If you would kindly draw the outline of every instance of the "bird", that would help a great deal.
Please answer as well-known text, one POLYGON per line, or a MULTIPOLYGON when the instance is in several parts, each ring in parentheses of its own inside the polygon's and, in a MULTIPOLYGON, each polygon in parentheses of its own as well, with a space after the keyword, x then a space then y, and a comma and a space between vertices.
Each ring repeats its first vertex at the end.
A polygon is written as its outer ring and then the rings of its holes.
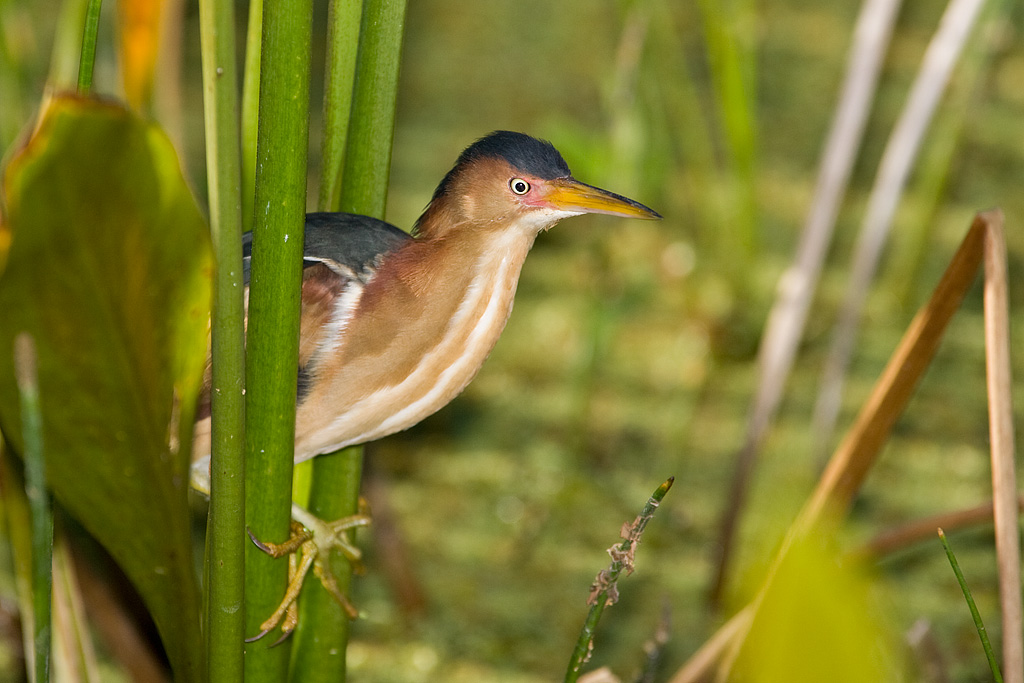
MULTIPOLYGON (((470 144, 443 178, 410 233, 376 218, 344 213, 310 213, 305 221, 294 459, 296 463, 349 446, 371 442, 412 427, 453 400, 474 378, 500 337, 510 315, 522 266, 538 235, 568 217, 589 213, 644 219, 661 219, 660 214, 636 201, 576 180, 559 151, 551 143, 517 131, 494 131, 470 144)), ((210 423, 208 401, 201 401, 192 453, 209 454, 210 423)), ((247 286, 251 251, 251 234, 243 237, 243 275, 247 286)), ((303 516, 303 526, 316 526, 315 521, 303 516)))

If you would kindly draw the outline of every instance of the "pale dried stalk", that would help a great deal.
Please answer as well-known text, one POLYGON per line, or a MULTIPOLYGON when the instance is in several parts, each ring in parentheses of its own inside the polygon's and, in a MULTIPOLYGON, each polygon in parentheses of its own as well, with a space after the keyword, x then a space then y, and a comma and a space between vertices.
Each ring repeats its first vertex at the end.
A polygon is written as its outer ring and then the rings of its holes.
MULTIPOLYGON (((978 525, 989 525, 993 523, 993 501, 988 501, 973 507, 940 513, 906 523, 883 531, 870 540, 856 552, 860 554, 879 558, 904 549, 915 544, 927 541, 934 541, 937 527, 944 529, 947 533, 978 525)), ((1024 506, 1024 499, 1018 498, 1018 511, 1024 506)))
POLYGON ((84 602, 67 539, 65 534, 57 534, 54 546, 54 659, 53 680, 65 683, 100 683, 101 678, 92 635, 89 629, 84 602))
MULTIPOLYGON (((828 464, 815 490, 790 528, 773 565, 777 567, 791 540, 829 519, 839 520, 844 517, 899 417, 935 354, 945 329, 974 281, 988 250, 995 251, 1002 242, 1001 228, 994 238, 992 224, 1002 220, 999 212, 987 212, 977 216, 930 298, 911 323, 852 427, 828 464)), ((722 626, 672 679, 670 683, 690 683, 703 680, 717 667, 719 676, 727 673, 729 662, 748 632, 764 589, 752 602, 722 626)), ((1016 493, 1014 488, 1011 517, 1016 518, 1016 493)), ((1009 371, 1007 367, 997 372, 1009 383, 1009 371)), ((1000 405, 1004 411, 1010 402, 1000 398, 1000 405)), ((769 570, 765 586, 770 582, 773 571, 769 570)), ((1012 454, 1012 431, 1008 436, 1012 454)), ((1004 439, 1006 426, 1000 421, 1004 439)), ((1015 522, 1010 534, 1016 534, 1015 522)), ((999 260, 990 255, 988 261, 999 260)))
POLYGON ((669 683, 694 683, 709 679, 720 663, 746 635, 753 621, 756 606, 752 603, 741 610, 723 624, 685 664, 678 670, 669 683))
POLYGON ((1014 453, 1014 435, 1012 401, 1006 251, 1002 213, 997 210, 984 214, 988 224, 985 243, 985 271, 984 310, 993 495, 993 508, 1002 618, 1003 674, 1005 683, 1024 683, 1024 631, 1022 613, 1019 532, 1019 518, 1014 453))
POLYGON ((796 354, 834 229, 835 221, 862 138, 865 123, 873 101, 883 57, 886 52, 901 0, 866 0, 857 19, 842 92, 823 154, 812 204, 804 225, 794 262, 780 278, 775 302, 769 315, 758 357, 759 379, 743 445, 737 455, 729 502, 720 523, 718 554, 712 592, 713 600, 719 596, 728 570, 730 553, 754 463, 766 433, 775 416, 796 354))
POLYGON ((843 516, 863 482, 882 446, 886 441, 896 420, 905 407, 924 372, 929 366, 947 325, 958 309, 966 292, 974 281, 982 261, 986 221, 978 215, 929 300, 914 318, 846 437, 836 450, 798 521, 802 528, 809 528, 821 520, 826 511, 843 516))
POLYGON ((876 89, 879 72, 901 0, 866 0, 858 20, 843 89, 823 155, 813 200, 804 225, 794 263, 780 278, 776 300, 767 320, 764 342, 759 351, 760 380, 744 446, 756 448, 776 412, 795 354, 832 237, 836 218, 862 138, 863 131, 876 89))
POLYGON ((824 373, 814 416, 814 431, 819 444, 827 444, 834 428, 839 409, 843 382, 855 344, 861 312, 894 216, 922 140, 931 122, 940 99, 983 5, 985 0, 951 0, 929 45, 903 111, 886 145, 858 239, 849 287, 841 311, 824 373))

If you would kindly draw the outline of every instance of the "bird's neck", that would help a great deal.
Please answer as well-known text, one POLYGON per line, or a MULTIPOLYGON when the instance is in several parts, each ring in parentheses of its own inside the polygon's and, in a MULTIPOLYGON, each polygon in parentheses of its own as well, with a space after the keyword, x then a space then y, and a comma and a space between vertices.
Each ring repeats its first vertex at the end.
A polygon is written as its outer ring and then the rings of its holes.
POLYGON ((403 285, 398 288, 408 312, 406 319, 424 340, 438 341, 439 348, 448 345, 448 354, 465 353, 477 359, 475 363, 478 368, 498 339, 510 314, 522 266, 533 242, 533 235, 502 233, 484 239, 463 235, 458 239, 425 240, 410 246, 415 248, 400 256, 406 262, 394 264, 403 285))
POLYGON ((443 303, 441 299, 449 299, 453 302, 461 301, 468 292, 477 289, 499 288, 511 284, 513 292, 527 254, 532 246, 535 235, 509 231, 494 235, 462 235, 432 239, 419 239, 412 243, 406 253, 401 254, 404 263, 395 263, 405 285, 418 297, 423 296, 430 298, 437 306, 447 308, 452 305, 443 303))

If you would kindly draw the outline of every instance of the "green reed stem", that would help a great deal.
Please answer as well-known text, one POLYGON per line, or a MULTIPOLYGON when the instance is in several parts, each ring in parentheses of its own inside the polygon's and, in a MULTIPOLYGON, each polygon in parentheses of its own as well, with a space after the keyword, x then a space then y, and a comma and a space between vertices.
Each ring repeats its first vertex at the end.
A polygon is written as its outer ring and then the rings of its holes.
MULTIPOLYGON (((289 530, 296 407, 299 306, 305 214, 312 0, 266 0, 263 8, 259 112, 256 158, 254 221, 246 359, 246 471, 245 494, 246 522, 254 535, 262 541, 281 542, 288 538, 289 530)), ((245 560, 246 631, 251 637, 259 632, 262 621, 272 613, 284 594, 288 567, 248 543, 245 560)), ((279 683, 287 678, 289 648, 287 642, 274 648, 272 636, 245 647, 245 678, 248 683, 279 683)))
POLYGON ((205 121, 207 173, 211 231, 217 266, 211 324, 212 382, 211 391, 212 425, 210 476, 211 491, 207 539, 206 621, 208 680, 241 680, 243 672, 244 618, 245 489, 244 390, 245 374, 240 186, 240 150, 233 3, 229 0, 199 0, 205 121))
MULTIPOLYGON (((336 200, 344 211, 384 218, 395 118, 399 68, 406 4, 404 0, 366 0, 363 5, 353 88, 341 56, 352 48, 335 44, 330 57, 326 97, 343 103, 345 91, 352 93, 346 133, 342 125, 344 113, 325 111, 324 174, 320 196, 320 209, 334 208, 336 200), (340 182, 340 200, 335 199, 335 186, 340 182), (344 166, 339 155, 345 149, 344 166)), ((296 647, 293 681, 336 681, 345 679, 349 623, 341 608, 321 586, 307 586, 300 606, 301 618, 295 635, 296 647)), ((363 449, 358 446, 314 459, 309 509, 320 518, 335 519, 357 513, 363 449)), ((353 3, 333 9, 332 42, 351 40, 353 3)), ((353 571, 349 563, 334 557, 330 562, 341 590, 347 595, 353 571)))
POLYGON ((613 559, 608 568, 600 572, 591 588, 591 594, 588 600, 590 607, 571 657, 567 671, 564 679, 565 683, 574 683, 578 680, 582 667, 590 657, 595 632, 605 607, 615 602, 618 596, 617 583, 623 572, 630 575, 633 570, 634 553, 644 530, 674 482, 674 477, 669 477, 650 497, 639 515, 633 522, 621 543, 608 550, 613 559))

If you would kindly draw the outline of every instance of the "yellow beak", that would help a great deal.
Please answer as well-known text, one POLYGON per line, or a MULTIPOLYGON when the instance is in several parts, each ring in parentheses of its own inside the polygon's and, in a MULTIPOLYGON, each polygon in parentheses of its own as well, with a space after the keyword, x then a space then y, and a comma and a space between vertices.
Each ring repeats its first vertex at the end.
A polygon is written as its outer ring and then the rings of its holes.
POLYGON ((661 215, 636 201, 608 191, 582 183, 569 177, 552 180, 547 183, 549 189, 544 198, 551 207, 560 210, 584 213, 596 213, 651 220, 660 219, 661 215))

